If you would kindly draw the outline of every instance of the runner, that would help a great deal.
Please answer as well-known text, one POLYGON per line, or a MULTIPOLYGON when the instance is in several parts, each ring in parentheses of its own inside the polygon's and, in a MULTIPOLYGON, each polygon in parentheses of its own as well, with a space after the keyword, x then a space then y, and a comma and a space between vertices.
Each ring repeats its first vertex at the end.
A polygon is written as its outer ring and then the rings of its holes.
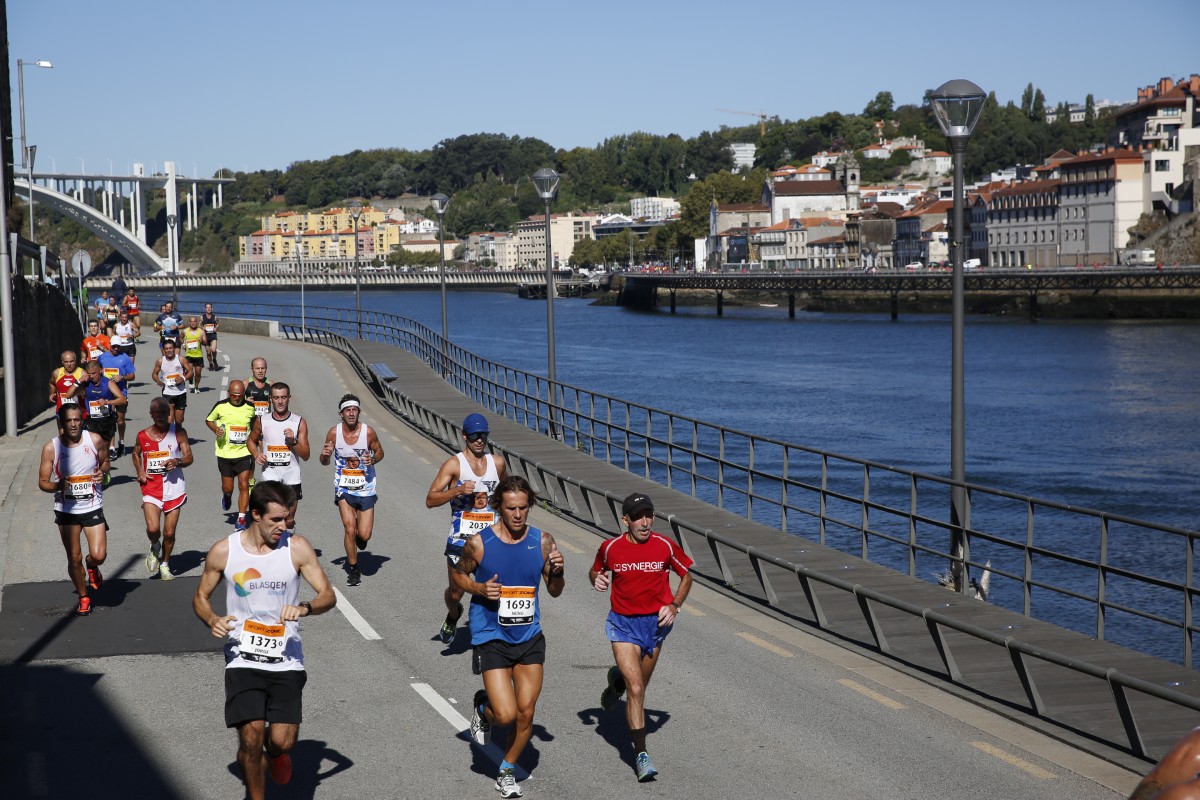
POLYGON ((217 342, 220 322, 213 312, 213 307, 211 303, 206 303, 204 312, 201 321, 207 342, 207 353, 209 368, 214 372, 220 370, 216 361, 217 349, 217 342))
POLYGON ((485 416, 474 412, 465 418, 462 426, 463 450, 445 461, 434 478, 426 497, 427 509, 451 503, 451 529, 446 553, 447 559, 448 586, 444 593, 444 602, 448 612, 437 636, 448 645, 453 639, 455 630, 463 612, 462 593, 455 579, 456 565, 461 552, 461 546, 450 546, 457 541, 466 539, 486 525, 482 517, 464 522, 461 516, 475 506, 475 495, 481 492, 489 496, 506 474, 506 462, 502 456, 486 453, 490 426, 485 416))
POLYGON ((109 299, 108 290, 103 290, 100 296, 95 299, 92 304, 92 308, 94 312, 94 319, 99 323, 103 318, 103 310, 109 305, 109 299))
POLYGON ((514 776, 515 765, 531 736, 535 706, 542 687, 546 646, 540 623, 539 580, 544 580, 548 593, 557 598, 564 589, 564 559, 551 535, 528 525, 528 514, 537 499, 531 485, 519 475, 502 478, 489 500, 501 521, 466 541, 454 577, 460 589, 472 594, 470 622, 474 672, 483 676, 484 689, 476 692, 472 702, 471 738, 483 746, 493 724, 512 725, 495 786, 504 798, 521 797, 522 791, 514 776))
POLYGON ((271 408, 270 397, 270 390, 272 382, 266 378, 268 365, 266 359, 258 356, 251 361, 251 377, 245 381, 247 401, 254 405, 256 417, 268 414, 271 408))
POLYGON ((199 325, 199 318, 191 315, 187 327, 182 330, 182 343, 184 355, 192 369, 191 377, 192 393, 199 393, 202 373, 205 364, 204 349, 207 344, 206 335, 199 325))
POLYGON ((302 499, 300 460, 307 461, 310 455, 310 449, 307 423, 301 416, 290 411, 290 388, 287 384, 280 382, 270 385, 271 413, 261 416, 256 416, 247 444, 248 451, 262 468, 262 480, 279 480, 294 489, 297 503, 302 499))
POLYGON ((75 351, 65 350, 60 355, 61 366, 53 370, 50 377, 50 388, 49 401, 55 404, 56 412, 60 409, 62 405, 79 403, 77 396, 83 392, 82 384, 86 379, 85 373, 77 364, 77 357, 75 351))
POLYGON ((110 466, 107 444, 96 434, 84 431, 82 408, 78 403, 60 406, 57 413, 61 433, 43 447, 39 473, 39 489, 54 494, 55 519, 68 560, 68 573, 80 598, 74 614, 84 616, 92 613, 92 601, 87 588, 98 591, 104 581, 99 568, 106 559, 106 524, 102 507, 102 484, 110 466), (80 532, 86 537, 88 550, 86 557, 81 557, 80 532))
POLYGON ((225 639, 225 723, 238 731, 237 759, 249 799, 264 799, 267 768, 276 784, 288 784, 293 769, 289 752, 294 748, 302 718, 302 693, 306 678, 298 619, 329 611, 337 600, 308 540, 286 530, 286 520, 295 499, 289 487, 273 480, 258 483, 250 494, 250 526, 217 542, 207 553, 202 577, 193 600, 193 611, 218 639, 225 639), (223 578, 227 580, 225 617, 215 614, 210 597, 223 578), (298 601, 300 576, 317 592, 311 601, 298 601))
POLYGON ((162 395, 171 405, 171 423, 183 424, 187 403, 187 382, 191 375, 191 366, 177 355, 175 340, 168 338, 162 342, 162 355, 156 360, 152 373, 152 381, 162 387, 162 395))
MULTIPOLYGON (((125 353, 126 347, 114 341, 111 352, 101 354, 99 361, 105 377, 115 381, 122 395, 128 398, 128 383, 136 378, 135 366, 131 357, 125 353)), ((116 458, 121 458, 125 452, 126 417, 128 408, 128 403, 115 406, 118 443, 116 458)))
POLYGON ((135 325, 131 320, 127 311, 123 308, 119 313, 118 320, 110 340, 112 347, 121 346, 131 359, 136 357, 137 330, 135 325))
POLYGON ((140 341, 141 337, 140 308, 140 299, 133 288, 129 286, 122 302, 123 308, 128 312, 130 320, 134 324, 136 340, 140 341))
POLYGON ((98 359, 101 353, 112 350, 110 337, 100 331, 99 322, 92 320, 88 322, 88 334, 82 341, 81 354, 84 361, 94 361, 98 359))
POLYGON ((329 465, 332 456, 334 464, 334 499, 344 527, 344 544, 346 555, 347 585, 356 587, 362 580, 357 561, 358 550, 365 550, 373 532, 374 508, 377 500, 375 467, 385 455, 375 430, 362 423, 359 397, 346 393, 339 402, 339 412, 342 422, 332 427, 328 432, 319 459, 321 465, 329 465))
POLYGON ((245 385, 239 380, 233 380, 228 387, 228 398, 217 402, 213 407, 206 420, 206 425, 216 436, 215 446, 222 491, 221 509, 229 513, 232 503, 231 497, 236 477, 238 494, 238 514, 236 524, 238 531, 247 526, 246 514, 248 509, 250 480, 253 474, 254 460, 247 449, 246 445, 255 417, 254 407, 245 401, 245 385))
POLYGON ((169 568, 169 559, 175 544, 177 527, 181 509, 187 500, 183 468, 193 463, 193 456, 186 431, 182 426, 169 421, 171 408, 167 400, 161 397, 151 399, 149 411, 153 424, 137 434, 133 457, 138 482, 141 486, 143 510, 150 547, 143 563, 151 576, 157 571, 161 580, 167 581, 175 579, 169 568))
POLYGON ((176 347, 180 346, 179 335, 179 329, 183 326, 182 318, 174 309, 172 301, 168 301, 163 304, 161 313, 157 317, 154 324, 154 329, 160 333, 160 350, 166 341, 171 340, 175 342, 176 347))
MULTIPOLYGON (((85 367, 86 379, 83 394, 87 415, 84 421, 84 430, 101 435, 109 449, 117 430, 117 418, 115 410, 127 406, 127 399, 115 380, 106 376, 100 361, 89 361, 85 367)), ((109 483, 107 474, 105 484, 109 483)))
POLYGON ((658 772, 647 753, 644 708, 645 692, 677 615, 691 588, 691 558, 666 538, 653 532, 654 508, 648 495, 636 492, 626 497, 622 506, 622 522, 627 531, 600 546, 588 576, 596 591, 605 592, 611 587, 611 608, 605 626, 616 664, 608 670, 608 687, 602 692, 601 707, 609 711, 621 695, 627 691, 626 718, 633 744, 637 777, 640 782, 651 780, 658 772), (680 578, 676 593, 671 592, 669 575, 673 570, 680 578))
POLYGON ((101 326, 107 335, 112 336, 121 310, 120 300, 115 296, 109 298, 107 305, 101 311, 101 326))

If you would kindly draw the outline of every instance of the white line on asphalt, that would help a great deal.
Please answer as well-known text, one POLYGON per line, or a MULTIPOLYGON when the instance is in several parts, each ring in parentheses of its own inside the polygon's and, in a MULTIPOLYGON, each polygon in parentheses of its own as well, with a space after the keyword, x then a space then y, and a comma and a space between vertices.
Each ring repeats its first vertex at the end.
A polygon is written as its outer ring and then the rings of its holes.
POLYGON ((837 682, 841 685, 873 700, 878 703, 894 710, 902 710, 906 708, 905 705, 891 698, 877 692, 861 684, 849 679, 839 679, 837 682))
POLYGON ((752 644, 782 657, 792 657, 793 653, 746 632, 738 632, 737 636, 752 644))
MULTIPOLYGON (((470 722, 454 708, 452 704, 435 691, 430 685, 423 683, 413 683, 409 685, 445 719, 458 734, 467 734, 469 739, 470 722)), ((499 764, 503 757, 503 752, 495 742, 490 741, 481 749, 495 764, 499 764)), ((519 780, 525 780, 530 776, 521 767, 517 767, 517 776, 519 780)))
POLYGON ((337 608, 359 633, 367 640, 381 640, 381 637, 349 602, 337 587, 332 587, 337 599, 337 608))
POLYGON ((1020 769, 1037 778, 1044 780, 1050 780, 1058 778, 1055 774, 990 744, 984 742, 976 741, 971 743, 973 747, 996 758, 1020 769))

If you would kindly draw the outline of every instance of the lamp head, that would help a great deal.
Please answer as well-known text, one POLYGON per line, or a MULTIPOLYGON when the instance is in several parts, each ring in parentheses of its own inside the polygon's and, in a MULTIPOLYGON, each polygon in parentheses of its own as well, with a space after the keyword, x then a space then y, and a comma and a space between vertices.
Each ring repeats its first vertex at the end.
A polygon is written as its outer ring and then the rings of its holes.
POLYGON ((539 170, 532 175, 532 179, 539 195, 543 200, 549 201, 554 199, 559 183, 560 177, 557 172, 552 169, 544 168, 539 170))
POLYGON ((166 220, 170 228, 174 228, 177 222, 177 216, 174 214, 167 214, 166 220))
POLYGON ((355 199, 354 201, 350 202, 348 207, 350 215, 352 216, 356 223, 362 212, 362 203, 355 199))
POLYGON ((963 79, 955 79, 946 82, 932 92, 931 99, 935 117, 944 135, 952 141, 964 141, 970 137, 979 118, 987 94, 973 82, 963 79))
POLYGON ((441 217, 446 213, 450 200, 448 196, 439 192, 431 197, 430 199, 436 214, 441 217))

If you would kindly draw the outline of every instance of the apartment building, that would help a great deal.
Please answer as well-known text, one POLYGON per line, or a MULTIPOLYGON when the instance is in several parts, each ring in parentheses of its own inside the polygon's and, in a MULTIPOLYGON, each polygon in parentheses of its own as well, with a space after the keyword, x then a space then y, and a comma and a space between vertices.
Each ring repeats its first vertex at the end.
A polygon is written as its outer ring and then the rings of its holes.
POLYGON ((1027 266, 1040 267, 1059 267, 1062 232, 1060 209, 1060 189, 1063 181, 1056 179, 1021 182, 992 191, 986 197, 981 193, 971 205, 973 223, 977 220, 976 210, 981 208, 985 211, 988 261, 983 262, 996 267, 1006 268, 1027 266))
POLYGON ((631 215, 634 219, 657 220, 664 220, 680 215, 680 202, 672 198, 656 197, 631 198, 631 215))
POLYGON ((1143 153, 1128 149, 1108 149, 1100 153, 1088 153, 1059 164, 1061 225, 1059 257, 1062 265, 1075 265, 1116 263, 1116 250, 1127 246, 1130 228, 1137 223, 1144 206, 1143 153))
POLYGON ((895 218, 896 236, 893 242, 893 255, 896 265, 902 266, 913 262, 931 263, 930 243, 935 238, 931 230, 940 225, 944 231, 947 212, 953 208, 952 201, 939 199, 920 203, 895 218))
MULTIPOLYGON (((573 252, 575 243, 586 238, 593 238, 592 227, 596 219, 595 215, 576 215, 572 212, 567 214, 550 214, 550 242, 555 268, 566 264, 573 252)), ((519 265, 546 268, 546 215, 536 215, 517 223, 514 230, 519 265)))

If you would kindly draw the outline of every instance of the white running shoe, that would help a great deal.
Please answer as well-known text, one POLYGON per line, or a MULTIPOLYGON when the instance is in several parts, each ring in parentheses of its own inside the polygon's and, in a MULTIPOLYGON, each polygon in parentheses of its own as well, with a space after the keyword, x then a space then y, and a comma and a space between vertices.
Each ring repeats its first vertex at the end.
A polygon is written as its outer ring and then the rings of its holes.
POLYGON ((501 797, 506 798, 522 797, 523 792, 520 786, 516 781, 513 769, 502 769, 496 780, 495 789, 501 793, 501 797))
POLYGON ((149 575, 152 575, 159 570, 161 549, 159 544, 155 543, 150 548, 144 560, 144 565, 149 575))
POLYGON ((160 580, 165 581, 170 581, 175 579, 175 576, 171 573, 167 563, 163 561, 158 568, 160 580))

